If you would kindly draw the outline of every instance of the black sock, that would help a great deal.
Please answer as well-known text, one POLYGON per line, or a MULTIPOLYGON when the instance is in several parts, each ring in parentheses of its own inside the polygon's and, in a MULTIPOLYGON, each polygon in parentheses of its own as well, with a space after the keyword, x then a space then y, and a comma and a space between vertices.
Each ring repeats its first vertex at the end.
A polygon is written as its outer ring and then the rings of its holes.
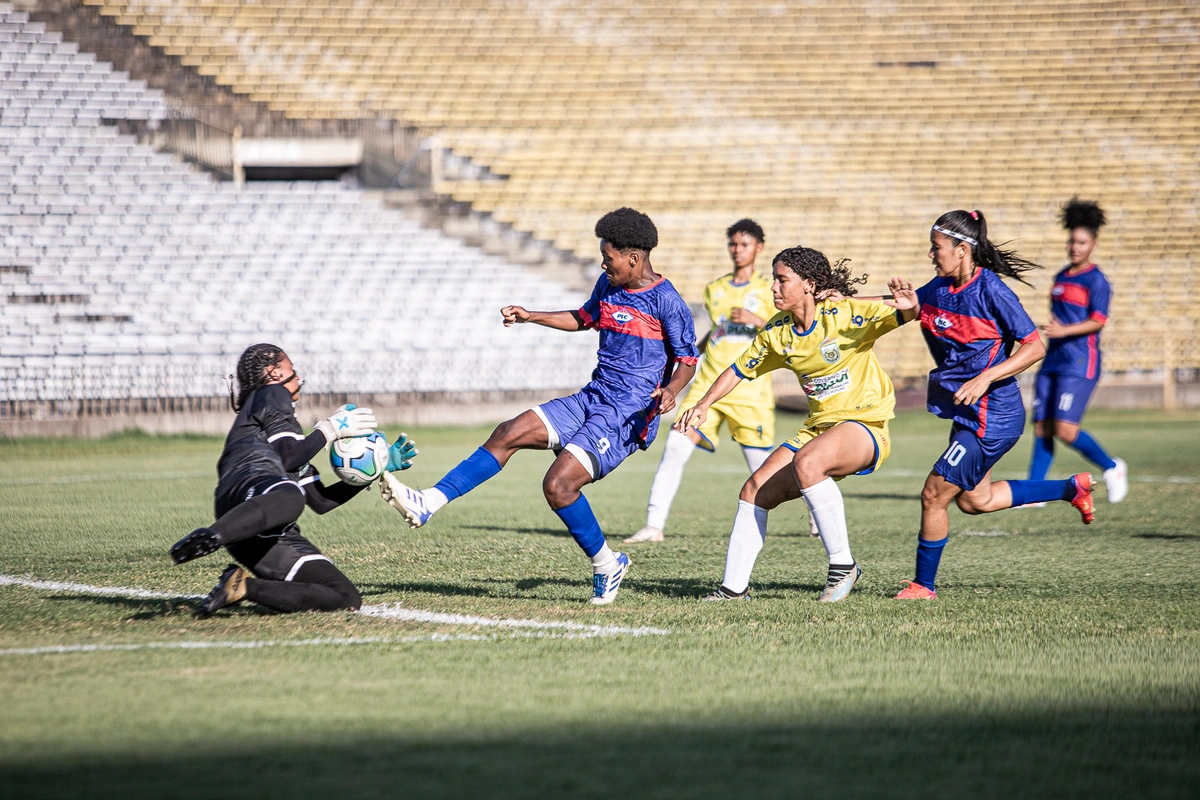
POLYGON ((827 585, 833 585, 847 576, 855 569, 857 563, 852 563, 848 565, 836 565, 830 564, 828 568, 827 585))

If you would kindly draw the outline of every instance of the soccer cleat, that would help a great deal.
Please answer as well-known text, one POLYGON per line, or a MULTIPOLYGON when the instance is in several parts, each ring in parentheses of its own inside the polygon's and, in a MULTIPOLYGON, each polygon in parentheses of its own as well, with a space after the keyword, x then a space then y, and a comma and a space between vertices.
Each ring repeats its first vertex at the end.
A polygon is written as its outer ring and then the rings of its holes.
POLYGON ((1076 493, 1070 504, 1080 512, 1083 524, 1090 524, 1094 519, 1094 504, 1092 492, 1092 479, 1090 473, 1080 473, 1073 476, 1070 480, 1076 489, 1076 493))
POLYGON ((1105 470, 1102 477, 1106 486, 1108 503, 1119 503, 1125 498, 1128 488, 1127 463, 1119 458, 1114 458, 1116 465, 1112 468, 1105 470))
POLYGON ((621 583, 628 571, 631 562, 626 554, 619 552, 615 554, 617 569, 612 573, 595 573, 593 577, 593 593, 589 602, 594 605, 607 605, 614 601, 621 583))
POLYGON ((930 589, 914 581, 903 581, 906 585, 895 597, 895 599, 908 600, 914 599, 923 600, 932 600, 937 598, 936 591, 930 589))
POLYGON ((750 593, 749 588, 739 593, 732 592, 721 585, 718 589, 702 598, 702 602, 715 602, 727 600, 746 600, 750 599, 750 593))
POLYGON ((838 578, 831 569, 824 589, 818 602, 832 603, 844 599, 856 584, 862 573, 861 567, 856 564, 851 570, 838 578))
POLYGON ((172 559, 175 564, 179 564, 208 555, 220 549, 221 544, 217 533, 208 528, 200 528, 195 530, 175 543, 169 550, 172 559))
POLYGON ((207 618, 220 609, 238 603, 246 597, 246 580, 249 576, 245 569, 236 564, 230 564, 221 575, 216 585, 208 595, 195 613, 196 618, 201 619, 207 618))
POLYGON ((661 529, 647 525, 632 536, 624 540, 624 543, 659 542, 664 541, 664 535, 661 529))
POLYGON ((423 526, 434 513, 427 508, 422 492, 413 489, 400 482, 392 473, 384 471, 380 483, 380 491, 381 497, 402 514, 410 527, 414 529, 423 526))
POLYGON ((810 513, 808 518, 809 522, 809 535, 812 537, 819 537, 820 533, 815 517, 810 513))

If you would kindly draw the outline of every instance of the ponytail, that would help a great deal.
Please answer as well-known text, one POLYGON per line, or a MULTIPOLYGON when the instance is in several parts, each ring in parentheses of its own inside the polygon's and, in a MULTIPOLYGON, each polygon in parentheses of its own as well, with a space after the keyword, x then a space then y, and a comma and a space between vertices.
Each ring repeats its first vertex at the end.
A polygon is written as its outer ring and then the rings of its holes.
POLYGON ((986 219, 981 211, 954 210, 941 215, 932 226, 933 230, 960 241, 970 246, 974 263, 1004 277, 1010 277, 1029 285, 1023 275, 1028 272, 1042 267, 1017 255, 1015 251, 1004 249, 1004 243, 995 246, 988 238, 986 219))

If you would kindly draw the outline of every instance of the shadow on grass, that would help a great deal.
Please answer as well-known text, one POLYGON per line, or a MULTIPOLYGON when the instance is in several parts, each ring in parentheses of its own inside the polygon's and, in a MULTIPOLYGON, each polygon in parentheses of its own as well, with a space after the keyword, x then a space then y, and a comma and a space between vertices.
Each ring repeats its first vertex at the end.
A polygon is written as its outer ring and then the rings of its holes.
POLYGON ((1200 534, 1167 534, 1145 533, 1143 534, 1133 534, 1131 538, 1151 540, 1180 541, 1185 541, 1200 542, 1200 534))
MULTIPOLYGON (((632 578, 626 584, 640 593, 676 598, 693 599, 702 597, 714 591, 720 582, 720 578, 687 578, 648 580, 632 578)), ((751 595, 755 598, 771 598, 798 593, 820 592, 824 587, 824 583, 809 583, 761 582, 753 581, 751 585, 751 595)))
POLYGON ((460 525, 459 529, 481 531, 491 533, 514 534, 525 534, 544 535, 558 537, 570 537, 570 533, 564 528, 524 527, 493 525, 460 525))
POLYGON ((399 582, 386 584, 374 583, 358 584, 360 594, 364 597, 370 597, 389 594, 402 594, 407 592, 432 594, 446 596, 465 596, 480 597, 495 596, 494 592, 484 588, 445 583, 430 583, 399 582))
POLYGON ((139 621, 181 615, 192 616, 194 611, 200 606, 201 600, 181 599, 136 598, 111 597, 76 594, 56 594, 43 597, 43 601, 56 602, 77 602, 119 609, 132 609, 136 611, 126 619, 139 621))
POLYGON ((793 798, 825 794, 814 789, 835 787, 838 798, 917 797, 1087 797, 1192 798, 1200 788, 1200 763, 1194 759, 1195 732, 1200 721, 1195 713, 1121 709, 1089 711, 1054 710, 1039 714, 928 716, 915 720, 905 714, 854 721, 660 727, 606 726, 601 736, 587 726, 440 737, 402 728, 376 736, 296 733, 287 741, 232 745, 216 739, 190 752, 122 752, 110 745, 83 759, 40 753, 36 761, 0 754, 0 783, 11 797, 174 798, 344 797, 349 798, 634 798, 793 798))

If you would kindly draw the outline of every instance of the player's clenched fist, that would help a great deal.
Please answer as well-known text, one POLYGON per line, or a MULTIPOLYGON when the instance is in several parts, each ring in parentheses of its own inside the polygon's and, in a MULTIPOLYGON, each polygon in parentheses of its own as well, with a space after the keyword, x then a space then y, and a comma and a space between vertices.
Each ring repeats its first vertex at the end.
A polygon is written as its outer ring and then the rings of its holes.
POLYGON ((699 428, 703 425, 707 418, 707 408, 701 405, 697 405, 681 413, 672 427, 680 432, 685 433, 692 428, 699 428))
POLYGON ((504 320, 504 325, 507 327, 517 323, 524 323, 530 320, 530 313, 522 307, 513 305, 514 306, 507 306, 501 309, 501 313, 504 320))

